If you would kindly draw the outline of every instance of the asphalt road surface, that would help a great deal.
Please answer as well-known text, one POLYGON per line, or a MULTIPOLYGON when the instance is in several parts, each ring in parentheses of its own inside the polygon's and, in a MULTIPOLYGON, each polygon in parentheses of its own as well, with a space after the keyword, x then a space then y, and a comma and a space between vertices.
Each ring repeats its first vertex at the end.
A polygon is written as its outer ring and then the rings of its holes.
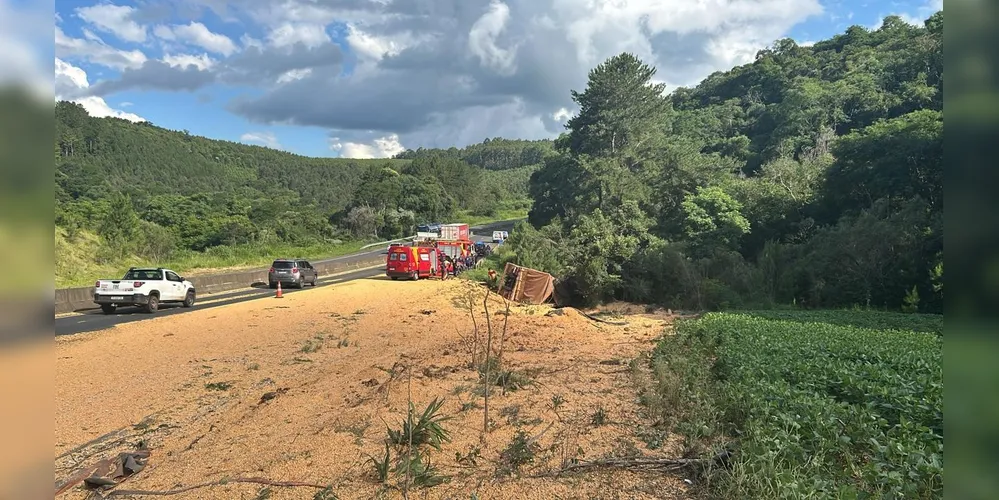
MULTIPOLYGON (((153 314, 144 313, 139 308, 123 307, 113 314, 106 315, 98 309, 86 311, 82 313, 61 317, 55 319, 55 336, 68 335, 104 329, 120 324, 200 310, 226 306, 237 303, 273 296, 275 291, 268 288, 265 283, 259 286, 201 296, 192 308, 184 308, 177 304, 162 304, 157 312, 153 314)), ((384 266, 371 269, 362 269, 333 276, 321 277, 317 283, 316 288, 338 283, 384 275, 384 266)), ((491 233, 495 230, 511 230, 515 222, 506 221, 472 229, 472 241, 491 241, 491 233)), ((387 253, 386 248, 379 246, 365 252, 315 262, 329 262, 362 260, 387 253)), ((306 292, 314 287, 306 285, 303 289, 286 288, 281 290, 285 294, 306 292)))

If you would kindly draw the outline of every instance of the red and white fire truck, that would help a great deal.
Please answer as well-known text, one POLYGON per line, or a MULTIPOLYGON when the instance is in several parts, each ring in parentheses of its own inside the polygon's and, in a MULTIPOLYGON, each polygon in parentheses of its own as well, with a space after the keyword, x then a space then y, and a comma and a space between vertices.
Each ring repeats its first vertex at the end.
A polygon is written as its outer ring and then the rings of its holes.
POLYGON ((473 244, 469 238, 470 234, 468 224, 448 224, 441 226, 440 237, 436 239, 428 238, 415 242, 412 246, 396 245, 389 248, 386 264, 386 275, 395 280, 401 278, 407 278, 415 280, 428 277, 443 277, 445 273, 441 270, 447 268, 445 256, 455 261, 474 255, 473 244))

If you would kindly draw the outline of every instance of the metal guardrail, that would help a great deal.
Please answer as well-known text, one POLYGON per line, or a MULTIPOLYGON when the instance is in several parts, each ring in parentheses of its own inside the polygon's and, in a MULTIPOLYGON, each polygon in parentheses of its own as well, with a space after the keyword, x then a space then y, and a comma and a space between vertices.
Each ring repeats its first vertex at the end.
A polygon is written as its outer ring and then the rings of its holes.
POLYGON ((361 250, 363 250, 381 245, 385 245, 393 243, 409 241, 413 241, 417 236, 410 236, 407 237, 375 243, 370 244, 360 247, 361 250))

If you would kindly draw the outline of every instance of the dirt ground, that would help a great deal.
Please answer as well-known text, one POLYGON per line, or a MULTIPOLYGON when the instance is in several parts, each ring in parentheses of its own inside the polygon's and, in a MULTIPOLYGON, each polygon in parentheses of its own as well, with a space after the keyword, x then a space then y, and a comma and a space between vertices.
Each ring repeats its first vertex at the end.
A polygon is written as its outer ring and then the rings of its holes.
MULTIPOLYGON (((569 308, 552 313, 548 306, 513 306, 503 347, 503 365, 527 386, 516 390, 492 389, 489 403, 490 431, 483 439, 482 389, 478 372, 469 367, 473 327, 469 311, 455 305, 470 285, 461 280, 401 282, 372 278, 290 295, 121 325, 107 330, 56 339, 55 479, 57 484, 84 466, 132 449, 141 440, 151 451, 147 467, 116 488, 131 490, 166 490, 241 476, 331 485, 338 498, 401 498, 401 491, 381 484, 368 457, 384 455, 387 426, 398 429, 405 418, 408 391, 419 413, 433 398, 445 398, 441 413, 453 418, 443 423, 453 438, 438 451, 430 449, 431 462, 449 482, 408 492, 412 498, 549 499, 588 498, 687 498, 686 483, 681 475, 602 470, 551 477, 551 473, 573 458, 587 460, 616 456, 678 457, 680 445, 670 439, 653 451, 637 436, 648 424, 637 401, 636 385, 644 373, 628 363, 648 350, 669 324, 669 316, 621 306, 606 322, 594 321, 569 308), (520 428, 537 443, 533 461, 512 475, 503 473, 502 453, 520 428)), ((318 489, 228 482, 179 494, 170 498, 312 498, 318 489)), ((503 326, 503 302, 494 295, 489 307, 496 349, 503 326)), ((484 288, 477 288, 476 319, 483 343, 487 327, 482 305, 484 288)), ((74 486, 59 498, 88 498, 81 486, 74 486)))

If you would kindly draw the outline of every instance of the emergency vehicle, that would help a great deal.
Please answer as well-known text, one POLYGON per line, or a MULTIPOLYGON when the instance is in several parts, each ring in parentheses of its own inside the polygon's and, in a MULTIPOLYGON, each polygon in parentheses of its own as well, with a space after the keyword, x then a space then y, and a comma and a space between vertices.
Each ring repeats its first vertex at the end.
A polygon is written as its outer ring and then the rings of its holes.
POLYGON ((396 245, 389 248, 386 264, 386 275, 392 279, 407 278, 415 280, 432 277, 439 267, 436 248, 426 246, 412 246, 396 245))

